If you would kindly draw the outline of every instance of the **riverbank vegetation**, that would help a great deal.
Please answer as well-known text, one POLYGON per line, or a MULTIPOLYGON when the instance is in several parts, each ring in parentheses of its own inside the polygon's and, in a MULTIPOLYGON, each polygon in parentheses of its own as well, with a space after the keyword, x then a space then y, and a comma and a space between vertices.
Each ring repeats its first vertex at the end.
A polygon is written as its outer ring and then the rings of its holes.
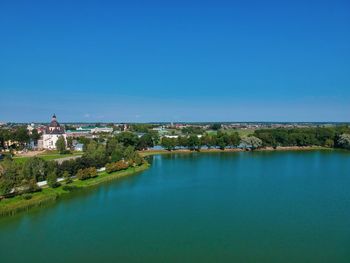
POLYGON ((254 136, 261 139, 264 147, 265 146, 275 147, 280 146, 320 146, 332 148, 334 147, 339 148, 348 148, 350 144, 349 136, 350 132, 350 128, 347 126, 337 126, 333 127, 325 127, 303 128, 281 129, 283 128, 275 129, 263 129, 254 131, 254 136))
POLYGON ((336 126, 334 127, 297 128, 289 128, 259 129, 254 131, 254 133, 247 136, 241 136, 236 132, 227 133, 219 130, 215 133, 201 135, 191 134, 187 136, 169 137, 163 137, 161 140, 161 146, 168 151, 186 149, 199 151, 203 148, 208 149, 232 149, 237 148, 249 150, 253 150, 261 148, 270 147, 274 148, 281 147, 308 147, 315 146, 331 148, 339 148, 350 149, 350 128, 347 126, 336 126))
POLYGON ((127 146, 113 138, 104 143, 100 143, 94 140, 87 141, 85 152, 81 157, 64 161, 60 163, 53 161, 48 161, 38 157, 29 158, 22 162, 15 162, 10 156, 0 163, 0 200, 3 199, 13 198, 14 196, 38 192, 43 189, 38 186, 38 182, 47 181, 47 185, 53 188, 60 186, 57 178, 64 178, 66 182, 72 181, 72 178, 81 180, 85 180, 97 177, 97 170, 106 166, 110 163, 121 162, 125 162, 124 168, 117 171, 128 169, 130 167, 135 167, 140 166, 145 163, 144 159, 136 152, 133 146, 127 146))
MULTIPOLYGON (((99 182, 99 178, 106 178, 125 171, 137 170, 139 166, 144 168, 147 163, 141 156, 158 153, 164 153, 164 151, 152 151, 153 147, 159 145, 168 152, 176 151, 181 152, 204 151, 202 152, 217 151, 267 150, 275 149, 280 150, 337 148, 350 149, 350 126, 342 126, 295 128, 277 128, 255 129, 253 133, 243 134, 233 130, 227 131, 218 124, 209 127, 212 132, 208 132, 205 128, 195 127, 183 127, 180 134, 163 135, 152 129, 153 125, 142 125, 132 126, 132 130, 112 135, 104 135, 91 139, 83 137, 76 139, 84 144, 83 151, 79 157, 75 157, 73 153, 63 156, 71 156, 72 159, 59 162, 51 160, 65 151, 66 146, 63 141, 56 147, 60 148, 53 155, 19 158, 12 158, 9 154, 0 164, 0 210, 6 207, 6 211, 11 211, 10 207, 16 209, 39 204, 48 199, 56 198, 59 194, 79 185, 89 185, 89 182, 99 182)), ((24 136, 24 132, 20 128, 14 136, 24 144, 28 137, 24 136)))
POLYGON ((112 173, 103 172, 99 172, 97 176, 93 178, 86 180, 80 180, 76 179, 69 183, 68 184, 64 183, 59 186, 54 188, 48 187, 43 188, 41 191, 37 192, 19 195, 12 198, 7 198, 0 201, 0 216, 6 216, 13 215, 19 212, 28 210, 35 207, 39 207, 47 205, 68 194, 77 190, 95 186, 105 182, 132 175, 145 170, 149 167, 149 163, 143 163, 142 165, 133 167, 133 166, 127 168, 127 169, 112 173))

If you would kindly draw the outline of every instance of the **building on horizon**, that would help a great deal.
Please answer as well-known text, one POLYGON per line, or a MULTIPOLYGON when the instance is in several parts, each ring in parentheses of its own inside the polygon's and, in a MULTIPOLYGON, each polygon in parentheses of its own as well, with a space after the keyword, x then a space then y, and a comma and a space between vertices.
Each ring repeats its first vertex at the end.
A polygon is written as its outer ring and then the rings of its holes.
POLYGON ((55 150, 56 148, 56 143, 57 141, 61 136, 66 140, 67 135, 66 135, 64 127, 59 124, 57 120, 55 113, 52 117, 50 124, 46 127, 42 136, 42 140, 38 140, 38 148, 46 149, 51 150, 55 150))

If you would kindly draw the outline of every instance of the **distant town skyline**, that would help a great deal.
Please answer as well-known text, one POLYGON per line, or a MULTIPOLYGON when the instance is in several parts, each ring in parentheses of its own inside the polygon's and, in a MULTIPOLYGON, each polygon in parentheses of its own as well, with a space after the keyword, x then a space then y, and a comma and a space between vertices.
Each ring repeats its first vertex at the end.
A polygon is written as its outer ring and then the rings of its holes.
POLYGON ((329 1, 306 1, 246 1, 239 3, 229 3, 225 1, 146 1, 109 2, 91 1, 58 2, 50 1, 8 1, 0 4, 1 39, 0 44, 0 122, 47 122, 54 112, 61 122, 150 122, 251 121, 350 122, 350 3, 346 1, 329 1))

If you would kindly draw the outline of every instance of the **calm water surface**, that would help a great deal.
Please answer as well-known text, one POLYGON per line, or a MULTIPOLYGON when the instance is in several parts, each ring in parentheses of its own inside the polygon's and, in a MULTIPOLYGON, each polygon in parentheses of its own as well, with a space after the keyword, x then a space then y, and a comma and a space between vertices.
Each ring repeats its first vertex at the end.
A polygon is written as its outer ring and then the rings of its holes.
POLYGON ((229 153, 152 156, 152 167, 143 173, 78 193, 51 206, 0 220, 0 262, 216 262, 325 262, 329 263, 350 262, 350 154, 346 152, 320 152, 229 153))

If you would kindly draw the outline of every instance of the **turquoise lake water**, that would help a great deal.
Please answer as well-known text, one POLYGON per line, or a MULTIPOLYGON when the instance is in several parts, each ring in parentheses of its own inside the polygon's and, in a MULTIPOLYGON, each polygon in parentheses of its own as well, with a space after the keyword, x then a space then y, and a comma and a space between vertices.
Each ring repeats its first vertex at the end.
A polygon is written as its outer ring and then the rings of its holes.
POLYGON ((152 167, 145 172, 74 194, 47 207, 10 217, 0 219, 0 263, 33 262, 257 262, 262 263, 285 262, 350 263, 350 153, 339 151, 315 151, 311 152, 256 152, 164 155, 151 157, 152 167))

